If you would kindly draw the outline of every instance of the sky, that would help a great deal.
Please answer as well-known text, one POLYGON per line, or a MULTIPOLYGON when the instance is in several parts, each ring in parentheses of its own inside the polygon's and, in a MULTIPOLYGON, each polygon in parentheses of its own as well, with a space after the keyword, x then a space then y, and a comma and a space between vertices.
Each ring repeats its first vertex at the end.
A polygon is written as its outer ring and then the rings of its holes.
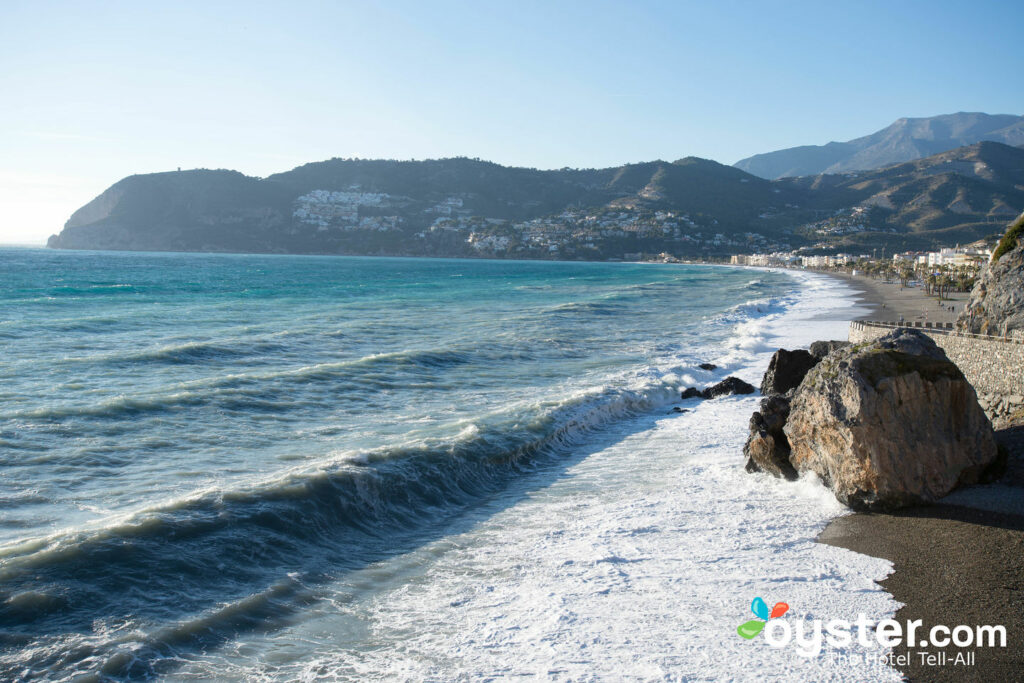
POLYGON ((189 168, 228 168, 259 177, 330 157, 418 159, 465 156, 533 168, 602 167, 649 160, 699 156, 730 164, 752 154, 798 145, 852 139, 881 129, 898 118, 972 111, 1024 115, 1024 57, 1019 49, 1024 2, 971 1, 733 2, 559 0, 362 2, 79 1, 67 2, 0 0, 0 243, 34 243, 58 232, 72 212, 126 175, 189 168))

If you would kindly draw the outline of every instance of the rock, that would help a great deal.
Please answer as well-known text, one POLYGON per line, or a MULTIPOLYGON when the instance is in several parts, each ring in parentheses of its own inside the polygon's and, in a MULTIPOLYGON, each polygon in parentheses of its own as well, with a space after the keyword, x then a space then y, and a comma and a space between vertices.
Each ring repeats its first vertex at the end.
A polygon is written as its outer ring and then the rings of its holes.
POLYGON ((797 479, 797 472, 790 462, 790 446, 783 429, 790 411, 790 399, 780 395, 774 395, 762 399, 759 411, 753 413, 750 422, 750 434, 743 450, 748 459, 746 465, 746 472, 765 471, 777 477, 793 480, 797 479))
POLYGON ((685 413, 689 412, 689 410, 677 406, 673 408, 671 412, 670 410, 670 414, 675 413, 685 413))
POLYGON ((718 369, 717 365, 710 363, 702 363, 697 366, 701 369, 710 371, 718 369))
POLYGON ((874 341, 833 351, 809 372, 792 398, 789 417, 783 430, 791 448, 790 461, 798 472, 815 472, 843 504, 858 509, 886 509, 937 500, 959 486, 977 482, 996 459, 997 451, 992 426, 979 404, 974 390, 960 371, 931 339, 916 330, 898 329, 874 341))
POLYGON ((688 387, 681 392, 681 399, 685 400, 692 398, 705 398, 704 393, 700 390, 693 387, 688 387))
POLYGON ((810 354, 819 360, 830 354, 834 350, 848 346, 851 342, 839 340, 831 340, 829 341, 817 341, 812 343, 809 347, 810 354))
POLYGON ((756 390, 752 385, 736 377, 731 376, 712 386, 707 388, 702 392, 704 398, 714 399, 723 396, 738 394, 747 394, 754 393, 756 390))
POLYGON ((809 370, 820 361, 809 352, 801 349, 790 351, 779 349, 773 354, 767 370, 764 374, 760 389, 763 395, 784 394, 797 387, 809 370))
POLYGON ((1011 224, 996 253, 1004 251, 999 258, 984 269, 973 288, 970 299, 957 321, 957 329, 973 333, 1006 336, 1014 336, 1024 329, 1024 240, 1019 238, 1024 230, 1024 213, 1011 224))

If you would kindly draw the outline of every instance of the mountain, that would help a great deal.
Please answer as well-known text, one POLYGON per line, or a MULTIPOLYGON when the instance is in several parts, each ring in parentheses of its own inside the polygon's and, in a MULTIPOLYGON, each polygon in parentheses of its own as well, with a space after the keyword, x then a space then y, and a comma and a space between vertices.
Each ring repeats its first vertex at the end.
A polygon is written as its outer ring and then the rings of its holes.
POLYGON ((926 118, 901 118, 886 128, 870 135, 845 142, 831 142, 822 146, 801 146, 752 156, 737 162, 734 166, 749 173, 768 179, 875 169, 894 164, 918 159, 982 141, 995 141, 1010 145, 1024 145, 1024 116, 960 112, 952 114, 926 118))
POLYGON ((743 231, 767 208, 787 197, 770 182, 717 162, 689 157, 673 162, 657 161, 604 169, 567 169, 547 171, 506 167, 472 158, 417 161, 336 159, 308 164, 261 180, 226 170, 195 170, 132 176, 120 181, 73 214, 62 232, 49 240, 51 248, 436 255, 475 255, 485 250, 468 241, 472 235, 531 233, 531 240, 516 239, 515 253, 527 257, 554 255, 555 238, 564 244, 566 231, 595 233, 583 242, 591 246, 559 255, 594 259, 653 247, 660 251, 683 244, 698 252, 708 230, 708 249, 724 246, 712 236, 743 231))
POLYGON ((118 182, 72 215, 61 234, 49 238, 53 248, 284 253, 315 253, 585 259, 623 258, 665 253, 680 257, 711 257, 803 247, 904 249, 968 242, 991 235, 1024 208, 1024 149, 994 142, 983 142, 871 171, 766 180, 717 162, 689 157, 672 162, 656 161, 602 169, 541 170, 509 167, 467 158, 418 161, 331 159, 260 179, 225 170, 195 170, 132 176, 118 182))
POLYGON ((1017 215, 1024 204, 1024 149, 993 142, 981 142, 921 159, 866 172, 781 179, 775 183, 789 186, 794 191, 801 189, 811 192, 812 204, 828 210, 837 205, 864 207, 868 216, 863 221, 869 230, 844 235, 836 244, 887 244, 898 242, 912 246, 926 247, 936 243, 970 242, 1000 231, 1007 221, 1017 215), (871 231, 895 233, 900 239, 885 238, 879 243, 878 236, 870 237, 871 231))

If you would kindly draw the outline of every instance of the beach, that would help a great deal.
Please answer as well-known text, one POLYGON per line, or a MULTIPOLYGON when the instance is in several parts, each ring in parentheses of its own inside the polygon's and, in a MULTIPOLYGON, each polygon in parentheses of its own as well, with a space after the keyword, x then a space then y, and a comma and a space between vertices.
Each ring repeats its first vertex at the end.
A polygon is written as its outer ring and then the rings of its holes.
POLYGON ((922 287, 903 287, 898 280, 888 281, 840 272, 827 274, 840 279, 860 291, 861 304, 870 310, 859 319, 895 322, 919 323, 954 323, 969 299, 969 292, 953 292, 947 295, 940 304, 936 297, 926 295, 922 287))
MULTIPOLYGON (((537 677, 565 680, 784 678, 857 681, 899 678, 892 668, 853 669, 838 661, 739 637, 755 597, 791 605, 793 624, 816 614, 889 619, 899 606, 877 582, 891 572, 891 562, 814 541, 830 520, 846 511, 815 481, 791 483, 744 472, 742 450, 757 394, 681 401, 682 387, 706 387, 732 376, 756 384, 775 349, 845 336, 850 317, 859 314, 844 283, 815 274, 653 264, 17 251, 0 261, 19 318, 0 322, 8 353, 0 428, 5 514, 0 521, 0 625, 23 635, 0 646, 0 679, 98 677, 190 680, 435 680, 537 677)), ((828 653, 862 658, 883 654, 881 646, 852 643, 828 653)))
POLYGON ((433 680, 523 677, 581 680, 719 679, 899 680, 879 644, 853 642, 813 653, 741 638, 736 628, 752 618, 752 599, 789 604, 788 624, 862 615, 874 622, 910 614, 940 614, 950 596, 965 603, 943 623, 1013 623, 1011 590, 1014 567, 998 560, 1013 525, 960 500, 971 516, 989 515, 985 534, 944 528, 931 507, 917 517, 853 515, 811 476, 795 483, 744 471, 742 449, 758 394, 680 401, 681 387, 707 387, 731 375, 756 385, 776 348, 804 348, 816 339, 845 339, 851 319, 874 316, 886 299, 864 285, 819 274, 696 266, 158 254, 68 254, 25 250, 5 261, 23 317, 0 326, 11 348, 7 380, 21 395, 0 417, 6 453, 8 514, 0 523, 0 568, 6 573, 0 623, 28 634, 0 648, 0 679, 46 672, 56 678, 100 672, 113 678, 170 677, 177 680, 433 680), (942 549, 918 548, 925 527, 955 548, 975 541, 983 568, 963 565, 964 580, 929 597, 932 577, 911 561, 947 568, 942 549), (981 613, 976 593, 955 593, 956 587, 983 587, 1003 611, 981 613), (981 574, 1002 565, 1011 575, 981 574), (81 272, 68 280, 69 261, 81 272))
MULTIPOLYGON (((1008 635, 1007 648, 963 648, 976 653, 976 663, 971 667, 928 664, 920 658, 920 649, 908 651, 905 645, 894 650, 896 655, 907 655, 906 663, 896 667, 912 681, 1013 680, 1024 667, 1024 650, 1020 648, 1019 634, 1024 632, 1024 617, 1021 612, 1024 572, 1024 426, 1011 426, 997 431, 997 441, 1008 449, 1009 460, 1006 474, 997 483, 959 490, 936 505, 907 508, 891 514, 858 513, 834 519, 819 537, 819 541, 892 561, 895 571, 880 583, 902 606, 895 617, 898 622, 920 618, 924 625, 1005 625, 1008 635)), ((954 305, 956 313, 940 307, 918 288, 907 288, 866 277, 835 273, 837 278, 860 290, 860 304, 870 310, 859 319, 896 321, 902 315, 906 321, 953 322, 970 295, 956 292, 946 306, 954 305)), ((954 654, 962 649, 949 646, 954 654)))

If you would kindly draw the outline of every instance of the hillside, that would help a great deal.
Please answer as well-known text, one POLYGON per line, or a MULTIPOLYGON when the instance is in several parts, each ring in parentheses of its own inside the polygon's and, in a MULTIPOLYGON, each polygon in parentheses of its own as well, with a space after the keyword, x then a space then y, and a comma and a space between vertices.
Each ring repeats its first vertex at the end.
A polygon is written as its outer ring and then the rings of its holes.
POLYGON ((752 156, 737 162, 734 166, 757 176, 769 179, 876 169, 893 164, 911 161, 982 141, 996 141, 1013 146, 1024 144, 1024 116, 959 113, 926 118, 901 118, 886 128, 869 135, 845 142, 833 142, 819 146, 801 146, 752 156))
POLYGON ((1002 231, 1007 220, 1017 215, 1024 203, 1024 149, 993 142, 982 142, 920 159, 868 172, 783 179, 775 182, 810 191, 814 205, 829 209, 838 205, 869 207, 864 222, 866 230, 839 236, 832 242, 838 246, 867 245, 889 248, 905 245, 912 248, 923 248, 938 244, 967 243, 1002 231))
POLYGON ((293 253, 326 253, 588 259, 625 258, 664 252, 679 257, 712 257, 755 251, 789 250, 803 246, 880 246, 888 249, 972 241, 998 230, 1024 207, 1024 149, 985 142, 868 172, 809 176, 769 181, 712 161, 689 157, 672 162, 656 161, 603 169, 535 170, 463 158, 421 161, 356 160, 336 159, 309 164, 261 179, 226 170, 196 170, 133 176, 123 179, 73 214, 60 234, 51 237, 48 245, 55 248, 293 253))
MULTIPOLYGON (((658 161, 605 169, 541 171, 461 158, 423 161, 356 160, 336 159, 313 163, 260 180, 230 171, 197 170, 128 177, 77 211, 48 245, 57 248, 125 249, 434 255, 467 255, 509 250, 526 257, 606 258, 637 251, 720 252, 732 247, 723 236, 746 231, 766 208, 780 203, 785 194, 767 181, 713 161, 689 158, 672 163, 658 161), (569 241, 576 233, 579 244, 558 254, 552 247, 569 241), (477 243, 472 237, 495 239, 477 243)), ((764 232, 778 235, 779 230, 768 224, 764 232)), ((775 244, 765 235, 764 244, 775 244)))

